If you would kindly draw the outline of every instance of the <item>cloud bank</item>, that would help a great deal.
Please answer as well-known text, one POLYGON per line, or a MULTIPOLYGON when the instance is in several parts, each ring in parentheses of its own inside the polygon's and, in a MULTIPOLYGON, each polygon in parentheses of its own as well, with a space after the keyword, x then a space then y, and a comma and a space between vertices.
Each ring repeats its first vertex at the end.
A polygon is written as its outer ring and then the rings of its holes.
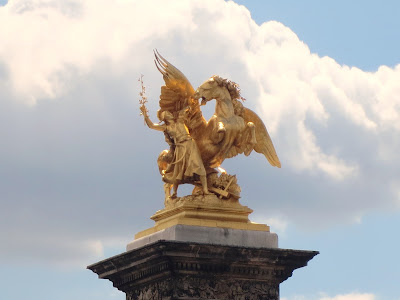
POLYGON ((46 240, 62 240, 81 249, 71 256, 102 255, 101 243, 133 236, 137 231, 152 226, 148 217, 163 205, 162 186, 156 169, 155 158, 164 147, 163 138, 156 133, 148 132, 138 114, 138 77, 144 73, 150 112, 154 117, 162 78, 153 65, 152 49, 156 48, 197 86, 214 73, 239 83, 247 106, 257 111, 267 126, 283 166, 281 170, 268 167, 266 159, 254 153, 250 158, 237 157, 223 165, 230 173, 237 173, 243 192, 242 203, 255 209, 255 219, 269 218, 286 228, 288 222, 304 228, 322 228, 340 222, 359 222, 365 213, 376 210, 392 210, 400 207, 399 170, 400 124, 400 64, 394 68, 382 66, 375 72, 365 72, 357 68, 337 64, 334 59, 313 54, 291 29, 274 20, 257 26, 246 7, 220 0, 190 1, 101 1, 12 0, 0 9, 0 135, 2 145, 0 152, 0 175, 2 236, 10 242, 0 249, 1 257, 15 257, 28 254, 15 251, 36 242, 24 240, 26 235, 38 236, 37 243, 42 244, 33 259, 48 260, 48 252, 56 251, 60 256, 63 251, 52 248, 46 240), (266 199, 261 201, 260 195, 266 195, 266 199))
POLYGON ((376 297, 372 294, 351 293, 350 294, 336 295, 338 296, 330 297, 324 297, 319 300, 374 300, 375 298, 376 297))
MULTIPOLYGON (((342 294, 331 297, 328 296, 316 297, 313 299, 324 300, 376 300, 375 295, 367 293, 351 293, 347 294, 342 294)), ((292 298, 282 298, 282 300, 304 300, 309 298, 302 296, 295 296, 292 298)))

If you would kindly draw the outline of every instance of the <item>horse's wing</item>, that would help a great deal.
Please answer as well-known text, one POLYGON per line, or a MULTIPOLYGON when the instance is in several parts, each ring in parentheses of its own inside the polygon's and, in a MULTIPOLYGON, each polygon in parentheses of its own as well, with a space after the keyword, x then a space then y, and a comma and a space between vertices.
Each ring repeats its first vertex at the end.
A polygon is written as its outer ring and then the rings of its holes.
POLYGON ((247 150, 249 150, 250 146, 249 142, 251 138, 251 136, 250 131, 246 130, 248 131, 243 132, 241 138, 241 143, 237 145, 233 144, 227 152, 224 158, 227 159, 238 155, 243 153, 247 150))
POLYGON ((192 86, 184 74, 175 67, 164 58, 155 50, 155 63, 157 68, 163 76, 164 82, 165 80, 165 85, 161 87, 161 92, 159 104, 162 112, 166 110, 174 113, 188 106, 188 102, 194 94, 194 90, 192 86))
POLYGON ((190 131, 200 127, 200 125, 205 126, 207 123, 202 114, 198 101, 193 98, 194 92, 195 92, 192 86, 184 74, 171 64, 156 51, 155 52, 155 63, 157 68, 161 73, 165 82, 165 85, 161 87, 161 92, 159 104, 161 111, 168 111, 172 113, 176 116, 179 111, 190 106, 190 110, 187 116, 186 124, 190 131))
POLYGON ((281 167, 281 164, 277 155, 271 139, 265 126, 263 122, 260 118, 256 113, 249 109, 244 107, 244 116, 245 122, 253 122, 255 126, 255 131, 257 143, 255 144, 254 149, 255 151, 264 155, 272 166, 281 167))

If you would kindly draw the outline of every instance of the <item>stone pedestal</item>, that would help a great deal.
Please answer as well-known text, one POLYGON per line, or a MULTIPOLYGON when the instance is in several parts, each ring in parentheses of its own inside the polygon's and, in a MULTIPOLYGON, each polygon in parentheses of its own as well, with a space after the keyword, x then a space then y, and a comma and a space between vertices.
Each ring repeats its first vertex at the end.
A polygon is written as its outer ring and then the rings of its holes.
POLYGON ((166 240, 186 242, 192 242, 219 245, 228 245, 232 246, 274 248, 278 248, 278 237, 275 233, 271 233, 266 231, 244 230, 228 228, 207 227, 199 226, 193 226, 178 224, 149 235, 136 239, 128 244, 126 248, 127 251, 139 248, 148 244, 153 243, 159 240, 166 240))
POLYGON ((279 300, 279 284, 292 275, 293 270, 304 266, 319 252, 282 249, 278 248, 278 236, 270 231, 269 225, 251 223, 248 217, 252 210, 236 202, 222 200, 213 195, 203 197, 189 196, 179 198, 174 202, 166 203, 166 208, 157 212, 152 218, 155 222, 155 226, 135 234, 135 240, 128 244, 126 252, 87 267, 101 278, 110 280, 116 288, 126 293, 126 300, 200 300, 204 299, 223 300, 279 300))
POLYGON ((170 200, 165 208, 156 212, 151 218, 156 224, 152 227, 135 234, 135 239, 141 238, 175 225, 185 225, 206 227, 213 228, 227 228, 251 231, 262 231, 269 232, 270 229, 268 225, 254 223, 249 220, 249 216, 254 210, 242 205, 237 201, 222 200, 214 195, 200 196, 193 196, 191 195, 179 198, 173 202, 170 200))
POLYGON ((313 251, 304 251, 273 248, 260 248, 205 244, 190 242, 168 241, 161 240, 124 253, 92 265, 87 268, 98 274, 100 278, 109 279, 115 287, 126 293, 126 300, 145 300, 150 299, 177 300, 198 300, 202 299, 227 300, 279 300, 279 284, 292 275, 293 270, 304 266, 319 252, 313 251))

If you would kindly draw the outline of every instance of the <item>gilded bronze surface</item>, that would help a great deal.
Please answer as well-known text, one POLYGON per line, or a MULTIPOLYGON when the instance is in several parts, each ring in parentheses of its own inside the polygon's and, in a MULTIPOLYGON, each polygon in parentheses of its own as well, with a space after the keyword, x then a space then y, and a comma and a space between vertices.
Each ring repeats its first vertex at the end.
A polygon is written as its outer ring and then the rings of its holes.
POLYGON ((163 76, 165 83, 161 88, 161 93, 159 103, 160 108, 157 113, 160 123, 154 123, 150 120, 145 104, 147 102, 142 84, 140 109, 146 123, 149 128, 163 132, 170 149, 161 152, 157 161, 164 184, 166 206, 176 197, 179 184, 188 183, 195 185, 193 195, 203 195, 212 193, 220 199, 238 200, 240 196, 240 188, 234 175, 230 175, 218 169, 224 160, 243 153, 247 156, 254 150, 259 153, 263 154, 271 165, 280 168, 281 164, 275 150, 271 139, 263 122, 255 112, 243 106, 239 86, 233 82, 215 75, 207 80, 195 90, 183 73, 170 63, 157 52, 155 52, 155 60, 156 66, 163 76), (203 117, 201 106, 215 99, 215 113, 208 121, 203 117))

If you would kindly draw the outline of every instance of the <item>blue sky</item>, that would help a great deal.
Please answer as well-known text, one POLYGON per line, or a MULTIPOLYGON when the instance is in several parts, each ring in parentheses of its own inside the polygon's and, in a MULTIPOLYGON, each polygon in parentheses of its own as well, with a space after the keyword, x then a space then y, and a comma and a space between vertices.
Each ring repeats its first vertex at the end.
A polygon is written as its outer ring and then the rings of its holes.
POLYGON ((162 187, 154 159, 165 146, 161 137, 144 127, 138 113, 138 77, 143 73, 149 99, 149 108, 154 120, 161 79, 153 64, 152 49, 157 48, 168 59, 184 72, 195 87, 215 73, 240 83, 247 105, 259 113, 268 127, 282 163, 282 169, 270 168, 261 156, 235 157, 222 165, 228 172, 237 174, 242 190, 241 203, 254 209, 252 221, 267 223, 279 236, 280 247, 321 251, 307 267, 294 272, 293 276, 281 285, 281 298, 287 300, 399 300, 400 264, 396 258, 400 248, 397 230, 400 226, 400 156, 397 150, 400 146, 400 62, 399 3, 394 1, 375 2, 371 1, 235 1, 245 7, 219 0, 195 1, 145 1, 15 0, 0 8, 0 113, 0 202, 2 209, 0 213, 0 287, 3 299, 124 299, 124 295, 114 290, 110 282, 97 279, 85 266, 123 251, 136 232, 152 226, 151 215, 163 206, 162 187))
POLYGON ((395 28, 399 26, 398 14, 400 5, 397 1, 346 1, 342 0, 336 1, 275 1, 240 0, 236 3, 244 5, 251 11, 252 16, 258 24, 270 20, 277 20, 294 30, 298 37, 310 47, 311 51, 317 53, 322 56, 326 55, 335 59, 338 63, 361 68, 367 71, 374 71, 381 65, 394 66, 398 64, 400 46, 398 41, 399 35, 395 28))

